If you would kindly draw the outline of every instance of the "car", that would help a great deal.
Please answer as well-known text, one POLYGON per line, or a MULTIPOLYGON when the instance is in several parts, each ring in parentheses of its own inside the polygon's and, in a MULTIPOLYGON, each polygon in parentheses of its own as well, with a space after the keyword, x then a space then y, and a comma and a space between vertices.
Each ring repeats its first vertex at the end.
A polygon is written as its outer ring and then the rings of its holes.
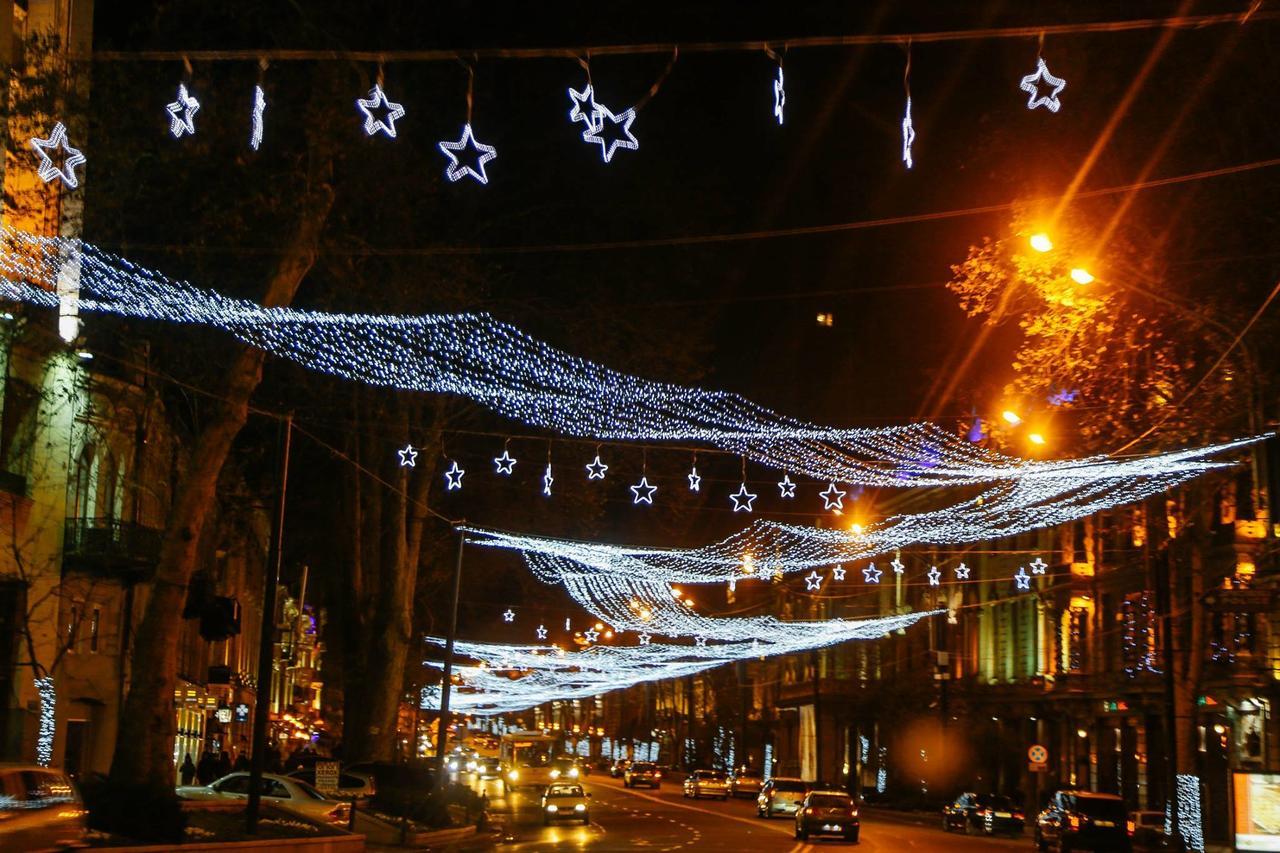
POLYGON ((74 784, 63 772, 47 767, 0 764, 0 850, 50 850, 84 846, 88 813, 74 784))
MULTIPOLYGON (((323 823, 345 825, 349 821, 351 804, 330 799, 308 783, 297 779, 275 774, 262 774, 260 794, 262 800, 280 808, 323 823)), ((250 773, 241 771, 229 774, 205 786, 180 786, 175 790, 178 798, 192 800, 247 800, 250 789, 250 773)))
POLYGON ((858 843, 860 824, 857 805, 847 792, 836 790, 813 790, 807 794, 796 812, 795 839, 805 841, 812 835, 837 835, 852 843, 858 843))
POLYGON ((708 770, 695 770, 684 780, 683 791, 683 797, 697 799, 704 796, 715 797, 725 801, 728 797, 728 785, 726 774, 720 771, 708 770))
POLYGON ((750 768, 743 767, 733 772, 728 779, 730 795, 736 797, 745 796, 754 797, 758 795, 763 784, 763 779, 758 772, 750 768))
POLYGON ((447 756, 447 768, 452 773, 459 774, 477 772, 479 765, 479 756, 475 751, 458 746, 452 753, 447 756))
POLYGON ((1123 799, 1116 795, 1078 790, 1060 790, 1052 794, 1046 807, 1036 818, 1035 843, 1038 850, 1077 851, 1082 850, 1105 851, 1109 853, 1128 853, 1132 850, 1128 816, 1123 799))
POLYGON ((1166 842, 1166 814, 1162 811, 1138 811, 1133 813, 1130 818, 1131 824, 1130 829, 1134 843, 1141 844, 1154 848, 1158 848, 1166 842))
POLYGON ((776 815, 793 815, 799 808, 810 788, 804 781, 798 778, 781 777, 768 780, 764 783, 757 797, 757 816, 768 820, 776 815))
POLYGON ((662 774, 655 764, 647 762, 636 762, 628 767, 624 774, 624 787, 633 788, 642 785, 656 789, 660 787, 662 774))
POLYGON ((633 763, 628 759, 617 759, 612 764, 609 770, 611 778, 619 778, 623 776, 626 770, 633 763))
POLYGON ((478 765, 478 773, 481 779, 501 778, 502 774, 502 767, 500 759, 496 757, 484 757, 479 760, 478 765))
POLYGON ((550 778, 553 780, 578 780, 583 775, 581 769, 573 758, 569 757, 561 757, 552 760, 550 763, 550 778))
POLYGON ((331 799, 340 800, 357 800, 363 802, 370 800, 376 793, 376 787, 373 777, 366 773, 343 771, 339 773, 336 787, 317 784, 317 774, 315 769, 303 769, 287 774, 289 778, 300 780, 314 787, 331 799))
POLYGON ((961 831, 970 834, 981 834, 992 835, 1002 831, 1019 834, 1024 831, 1025 819, 1023 810, 1007 797, 999 795, 970 793, 962 793, 950 804, 943 807, 943 830, 948 831, 961 831))
POLYGON ((544 824, 548 825, 557 820, 581 820, 584 825, 590 822, 589 800, 591 796, 579 783, 553 783, 545 789, 541 802, 544 824))

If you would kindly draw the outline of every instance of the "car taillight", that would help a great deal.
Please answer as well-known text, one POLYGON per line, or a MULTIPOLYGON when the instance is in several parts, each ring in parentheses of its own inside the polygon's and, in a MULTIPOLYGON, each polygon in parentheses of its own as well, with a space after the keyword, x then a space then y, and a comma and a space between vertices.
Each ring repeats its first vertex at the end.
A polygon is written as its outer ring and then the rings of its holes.
POLYGON ((816 810, 815 809, 810 807, 805 809, 805 813, 806 815, 810 815, 815 814, 816 810))
POLYGON ((982 808, 977 810, 977 815, 981 816, 985 816, 988 814, 988 810, 986 808, 982 808))
POLYGON ((1012 813, 1014 818, 1020 820, 1024 819, 1024 813, 1019 810, 1012 813))
POLYGON ((344 803, 336 806, 327 814, 332 822, 346 822, 349 818, 350 812, 350 808, 349 804, 344 803))
POLYGON ((1132 820, 1127 820, 1127 831, 1130 836, 1134 835, 1136 830, 1135 822, 1132 820))
POLYGON ((1081 819, 1075 815, 1070 815, 1069 818, 1069 825, 1072 830, 1079 830, 1081 823, 1081 819))
POLYGON ((654 773, 653 775, 655 779, 660 779, 662 778, 662 774, 660 773, 654 773))

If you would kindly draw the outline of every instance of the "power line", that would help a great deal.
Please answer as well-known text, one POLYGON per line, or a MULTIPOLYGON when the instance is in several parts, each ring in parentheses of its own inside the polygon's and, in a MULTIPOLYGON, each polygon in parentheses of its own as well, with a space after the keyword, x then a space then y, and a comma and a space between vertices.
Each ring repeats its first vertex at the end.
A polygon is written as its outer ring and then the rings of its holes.
POLYGON ((107 50, 73 58, 83 61, 122 62, 138 61, 247 62, 269 61, 418 62, 452 62, 460 60, 493 59, 518 60, 545 59, 579 60, 584 57, 667 54, 677 50, 687 53, 761 52, 807 48, 891 45, 1006 39, 1031 39, 1052 36, 1131 32, 1174 29, 1195 30, 1213 26, 1279 19, 1280 12, 1259 10, 1260 0, 1254 0, 1241 12, 1076 23, 918 32, 856 34, 758 40, 685 42, 673 41, 569 47, 540 47, 506 48, 499 47, 397 50, 344 50, 260 48, 205 50, 107 50))

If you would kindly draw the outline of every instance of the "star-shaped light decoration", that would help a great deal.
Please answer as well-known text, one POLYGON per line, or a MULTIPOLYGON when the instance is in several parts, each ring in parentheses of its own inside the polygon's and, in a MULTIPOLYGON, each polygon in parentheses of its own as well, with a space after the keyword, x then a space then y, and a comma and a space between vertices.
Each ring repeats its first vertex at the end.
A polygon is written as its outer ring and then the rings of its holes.
POLYGON ((585 466, 587 471, 589 480, 603 480, 609 467, 607 464, 603 463, 598 453, 592 462, 585 466))
POLYGON ((894 559, 890 564, 895 574, 899 575, 904 574, 905 566, 896 555, 894 559))
POLYGON ((366 99, 357 99, 356 104, 365 116, 363 127, 366 134, 371 137, 380 131, 390 138, 395 138, 397 134, 395 121, 404 117, 405 111, 402 105, 389 100, 379 84, 375 83, 366 99))
POLYGON ((755 651, 759 649, 759 643, 758 639, 752 639, 752 650, 755 651))
POLYGON ((970 576, 971 569, 963 561, 954 569, 956 579, 967 580, 971 577, 970 576))
POLYGON ((845 578, 846 570, 843 565, 837 564, 833 569, 833 578, 837 581, 843 581, 845 578))
POLYGON ((418 455, 418 451, 408 444, 405 448, 397 451, 400 458, 400 467, 416 467, 416 459, 418 455))
POLYGON ((536 630, 536 634, 538 639, 543 640, 547 639, 548 634, 548 630, 545 626, 540 624, 536 630))
POLYGON ((759 496, 748 491, 744 481, 738 492, 731 495, 730 497, 734 504, 734 512, 742 511, 751 512, 753 501, 759 496))
POLYGON ((583 132, 584 141, 600 144, 604 162, 609 163, 618 148, 633 150, 638 149, 638 142, 630 129, 636 115, 634 107, 616 115, 601 103, 595 102, 596 123, 583 132))
POLYGON ((184 134, 195 135, 194 118, 200 107, 199 101, 195 97, 190 95, 184 83, 180 83, 177 92, 177 101, 167 104, 166 109, 170 117, 170 132, 174 137, 180 139, 184 134))
POLYGON ((1046 575, 1047 565, 1040 557, 1038 557, 1029 564, 1033 575, 1046 575))
POLYGON ((820 497, 824 500, 826 510, 841 510, 843 507, 843 498, 846 492, 837 488, 836 483, 831 482, 826 490, 820 493, 820 497))
POLYGON ((554 481, 551 464, 548 463, 542 478, 543 486, 542 490, 544 495, 549 496, 553 493, 551 488, 554 481))
POLYGON ((795 483, 791 481, 788 474, 784 474, 784 478, 777 483, 782 498, 794 498, 796 485, 795 483))
POLYGON ((581 92, 569 87, 568 94, 573 106, 569 113, 569 118, 572 123, 582 122, 586 124, 588 128, 593 128, 597 119, 593 87, 589 82, 581 92))
POLYGON ((707 637, 699 635, 694 637, 696 646, 701 647, 706 647, 707 637))
POLYGON ((696 466, 695 465, 687 476, 689 483, 689 489, 693 492, 700 492, 700 485, 701 477, 698 473, 696 466))
POLYGON ((512 475, 514 466, 518 460, 510 456, 509 452, 505 447, 502 456, 493 458, 496 469, 496 473, 506 475, 512 475))
POLYGON ((85 163, 86 159, 82 152, 69 144, 65 126, 59 121, 47 139, 33 137, 29 142, 40 159, 38 175, 46 184, 58 178, 69 188, 77 188, 78 179, 74 171, 76 167, 85 163), (61 166, 57 165, 50 153, 56 154, 61 151, 61 166))
POLYGON ((936 586, 940 585, 941 573, 937 566, 932 566, 930 570, 927 573, 928 582, 930 586, 936 586))
POLYGON ((438 142, 438 148, 450 161, 446 168, 446 177, 451 181, 456 182, 469 175, 481 184, 489 183, 484 165, 497 157, 496 147, 478 142, 474 136, 470 123, 464 125, 463 134, 457 142, 444 141, 438 142), (475 153, 468 153, 460 157, 458 153, 467 150, 475 153), (462 162, 464 158, 473 162, 462 162))
POLYGON ((774 102, 774 114, 779 125, 782 125, 784 121, 784 109, 786 101, 783 70, 779 65, 777 77, 773 84, 774 102))
POLYGON ((445 472, 445 476, 447 484, 447 490, 460 490, 462 487, 462 480, 466 470, 460 468, 456 460, 454 460, 450 469, 445 472))
POLYGON ((643 475, 641 481, 637 484, 630 486, 630 488, 633 493, 633 503, 636 504, 644 503, 652 505, 653 501, 653 494, 657 491, 657 487, 648 483, 647 478, 643 475))
POLYGON ((1025 567, 1020 567, 1014 577, 1017 589, 1029 590, 1030 586, 1031 576, 1026 573, 1025 567))
POLYGON ((917 136, 913 126, 911 105, 912 106, 911 96, 907 96, 905 113, 902 123, 903 148, 902 159, 908 169, 912 169, 913 163, 912 146, 917 136))
POLYGON ((514 622, 515 614, 512 609, 508 608, 503 614, 503 618, 505 623, 510 623, 514 622))
POLYGON ((646 633, 642 633, 638 635, 639 645, 646 646, 650 645, 651 635, 646 633))
POLYGON ((874 562, 862 570, 864 574, 864 582, 874 584, 879 584, 883 572, 875 567, 874 562))
POLYGON ((1061 106, 1058 96, 1066 85, 1065 79, 1054 77, 1049 71, 1043 58, 1040 58, 1035 72, 1022 78, 1020 88, 1029 94, 1028 109, 1034 109, 1043 105, 1055 114, 1061 106), (1052 90, 1049 94, 1043 96, 1038 93, 1041 85, 1052 90))
POLYGON ((589 643, 594 643, 598 641, 600 634, 596 629, 592 628, 583 633, 584 639, 589 643))
POLYGON ((264 130, 264 115, 267 104, 264 91, 261 85, 256 85, 254 92, 254 102, 251 117, 251 133, 250 144, 252 149, 257 151, 262 143, 264 130))
POLYGON ((816 591, 820 589, 823 579, 823 577, 814 570, 809 575, 805 577, 806 587, 808 591, 816 591))

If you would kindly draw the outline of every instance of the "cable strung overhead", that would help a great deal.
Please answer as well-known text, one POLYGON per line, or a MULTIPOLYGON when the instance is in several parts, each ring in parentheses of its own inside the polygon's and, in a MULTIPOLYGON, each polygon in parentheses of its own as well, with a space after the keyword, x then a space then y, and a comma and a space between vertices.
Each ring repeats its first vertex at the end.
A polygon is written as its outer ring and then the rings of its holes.
POLYGON ((388 315, 340 314, 262 306, 169 278, 79 240, 39 236, 5 227, 0 233, 0 296, 63 311, 85 311, 213 326, 263 350, 321 372, 377 386, 405 390, 458 394, 524 423, 566 435, 599 440, 700 442, 782 470, 823 480, 878 486, 940 486, 1040 478, 1081 483, 1131 477, 1124 464, 1101 458, 1046 462, 1011 458, 971 444, 932 424, 854 429, 827 428, 776 413, 735 394, 657 382, 621 373, 563 352, 485 314, 388 315))

